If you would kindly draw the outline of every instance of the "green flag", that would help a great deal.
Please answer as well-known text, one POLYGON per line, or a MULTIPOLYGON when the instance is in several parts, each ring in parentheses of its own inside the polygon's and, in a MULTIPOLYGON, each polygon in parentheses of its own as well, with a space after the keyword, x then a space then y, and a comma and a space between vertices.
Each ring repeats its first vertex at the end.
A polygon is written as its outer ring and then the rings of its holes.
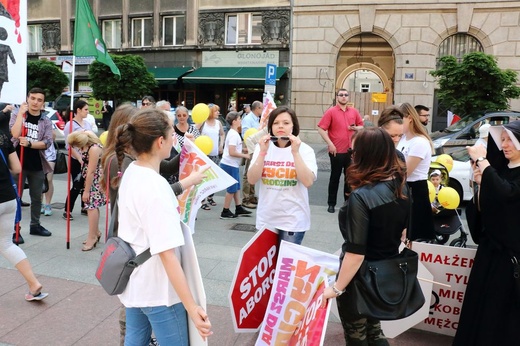
POLYGON ((107 51, 106 47, 92 11, 88 2, 88 0, 77 0, 76 4, 75 23, 75 27, 73 49, 74 56, 86 57, 93 56, 97 61, 110 67, 111 71, 115 74, 121 77, 119 69, 114 63, 107 51))

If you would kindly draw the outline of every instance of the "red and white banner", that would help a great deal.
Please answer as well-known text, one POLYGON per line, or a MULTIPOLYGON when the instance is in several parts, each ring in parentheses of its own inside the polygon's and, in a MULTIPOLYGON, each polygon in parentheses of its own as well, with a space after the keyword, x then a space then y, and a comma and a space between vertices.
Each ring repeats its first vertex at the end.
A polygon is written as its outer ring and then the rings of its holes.
POLYGON ((211 166, 205 173, 207 177, 199 184, 186 189, 178 198, 180 210, 181 220, 187 224, 191 229, 193 233, 195 229, 195 221, 197 213, 204 199, 209 195, 225 189, 237 181, 225 172, 202 152, 191 140, 185 140, 184 145, 181 151, 179 181, 189 176, 194 169, 201 170, 202 167, 211 166))
POLYGON ((0 50, 1 57, 0 62, 0 101, 5 103, 20 104, 26 101, 27 63, 27 47, 33 43, 28 43, 27 26, 27 0, 2 0, 0 3, 0 50))
POLYGON ((269 299, 276 269, 278 235, 276 231, 265 228, 255 234, 255 235, 244 247, 241 252, 234 278, 232 283, 229 295, 231 312, 236 333, 237 332, 257 332, 263 320, 269 299))
POLYGON ((260 124, 259 128, 261 129, 265 127, 267 124, 269 116, 272 110, 276 109, 277 107, 272 96, 270 92, 267 92, 265 98, 264 97, 263 110, 260 119, 260 124))
POLYGON ((429 316, 414 327, 436 333, 454 336, 457 330, 460 313, 470 272, 473 265, 476 249, 461 248, 413 242, 413 250, 419 254, 419 259, 424 266, 433 274, 434 281, 449 285, 450 287, 434 284, 431 299, 429 316))
POLYGON ((272 290, 258 338, 255 345, 259 346, 276 345, 323 345, 330 309, 330 302, 325 308, 321 308, 322 293, 329 280, 333 281, 339 269, 339 260, 337 256, 283 241, 280 247, 272 290))

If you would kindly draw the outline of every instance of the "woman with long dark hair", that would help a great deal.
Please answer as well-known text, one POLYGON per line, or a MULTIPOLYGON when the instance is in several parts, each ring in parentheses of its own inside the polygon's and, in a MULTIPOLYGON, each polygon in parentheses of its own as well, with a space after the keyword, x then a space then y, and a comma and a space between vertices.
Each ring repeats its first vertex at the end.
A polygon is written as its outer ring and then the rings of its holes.
POLYGON ((395 147, 388 133, 380 128, 367 128, 356 133, 353 140, 352 163, 347 171, 348 181, 352 189, 349 198, 340 210, 338 216, 340 230, 344 239, 340 261, 340 270, 335 283, 324 290, 324 299, 337 298, 337 303, 347 345, 388 345, 381 329, 380 321, 362 317, 346 308, 343 293, 360 267, 364 260, 382 260, 397 255, 408 222, 409 204, 404 163, 397 157, 395 147))

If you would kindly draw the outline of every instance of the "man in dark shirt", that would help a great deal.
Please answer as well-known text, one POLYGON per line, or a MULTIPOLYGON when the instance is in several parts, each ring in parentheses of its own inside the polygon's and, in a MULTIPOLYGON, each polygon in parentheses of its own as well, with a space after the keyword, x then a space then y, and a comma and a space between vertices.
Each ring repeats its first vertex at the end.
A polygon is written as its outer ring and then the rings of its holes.
MULTIPOLYGON (((45 158, 44 151, 53 143, 52 130, 52 124, 49 118, 42 114, 42 110, 45 99, 45 94, 43 90, 39 88, 34 88, 29 91, 27 101, 22 104, 17 114, 12 114, 10 124, 12 140, 21 159, 22 169, 22 181, 27 181, 29 185, 29 192, 31 200, 31 210, 30 235, 51 236, 51 233, 40 224, 41 199, 43 183, 45 178, 45 174, 53 171, 45 158)), ((19 237, 18 244, 24 243, 23 238, 19 237)))

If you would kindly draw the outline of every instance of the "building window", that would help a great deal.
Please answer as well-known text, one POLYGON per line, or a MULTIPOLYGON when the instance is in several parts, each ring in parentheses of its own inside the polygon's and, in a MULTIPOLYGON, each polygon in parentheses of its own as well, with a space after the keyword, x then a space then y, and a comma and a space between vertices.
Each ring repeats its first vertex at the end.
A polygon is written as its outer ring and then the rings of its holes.
POLYGON ((226 16, 226 44, 229 45, 252 44, 261 44, 262 42, 261 38, 262 32, 262 19, 261 14, 247 13, 240 13, 238 14, 230 14, 226 16))
POLYGON ((185 26, 185 16, 169 16, 167 17, 163 17, 163 36, 162 41, 164 46, 183 45, 185 44, 186 35, 185 26))
POLYGON ((132 47, 149 47, 152 45, 153 37, 153 25, 152 18, 137 18, 132 20, 132 47))
POLYGON ((458 33, 451 36, 447 38, 440 44, 437 56, 437 68, 439 68, 439 61, 442 57, 447 56, 455 56, 460 63, 464 55, 474 52, 483 52, 483 48, 481 43, 474 37, 470 35, 462 33, 458 33))
POLYGON ((42 26, 40 25, 28 25, 27 27, 28 31, 27 50, 28 53, 33 53, 42 52, 42 26))
POLYGON ((103 39, 107 48, 121 48, 121 22, 120 18, 115 20, 104 20, 102 23, 103 29, 102 27, 103 33, 103 39))

